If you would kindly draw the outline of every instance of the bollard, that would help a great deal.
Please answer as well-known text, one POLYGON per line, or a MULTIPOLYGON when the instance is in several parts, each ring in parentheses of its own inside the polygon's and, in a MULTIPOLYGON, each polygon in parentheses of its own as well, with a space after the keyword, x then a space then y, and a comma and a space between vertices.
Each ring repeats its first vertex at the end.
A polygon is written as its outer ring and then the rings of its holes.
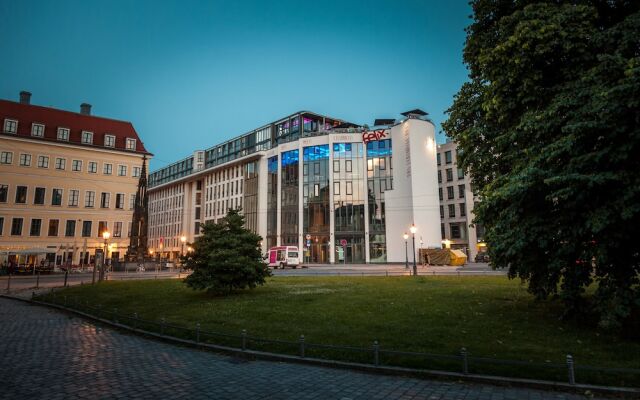
POLYGON ((68 270, 65 271, 64 282, 64 287, 67 287, 68 277, 68 270))
POLYGON ((40 273, 41 272, 38 272, 36 279, 36 289, 40 288, 39 287, 40 273))
POLYGON ((379 365, 379 345, 378 341, 374 341, 373 345, 374 361, 374 365, 377 366, 379 365))
POLYGON ((137 326, 138 314, 134 312, 133 315, 133 325, 134 329, 137 329, 137 326))
POLYGON ((114 308, 113 311, 113 322, 115 323, 119 322, 117 320, 117 308, 114 308))
POLYGON ((200 323, 197 323, 196 326, 196 343, 199 343, 200 339, 200 323))
POLYGON ((305 357, 305 339, 304 335, 300 335, 299 341, 300 343, 300 357, 303 358, 305 357))
POLYGON ((467 375, 468 373, 468 354, 466 348, 462 347, 464 348, 461 348, 460 353, 462 360, 462 370, 463 374, 467 375))
POLYGON ((165 318, 161 318, 161 334, 164 335, 165 328, 165 324, 166 322, 165 318))
POLYGON ((247 333, 246 329, 243 329, 241 333, 241 347, 242 351, 245 351, 246 349, 246 343, 247 333))
POLYGON ((11 276, 13 275, 9 274, 7 282, 7 286, 6 291, 8 293, 10 292, 11 276))
POLYGON ((568 380, 570 385, 575 385, 575 378, 574 363, 573 358, 570 354, 566 356, 566 361, 568 372, 568 380))

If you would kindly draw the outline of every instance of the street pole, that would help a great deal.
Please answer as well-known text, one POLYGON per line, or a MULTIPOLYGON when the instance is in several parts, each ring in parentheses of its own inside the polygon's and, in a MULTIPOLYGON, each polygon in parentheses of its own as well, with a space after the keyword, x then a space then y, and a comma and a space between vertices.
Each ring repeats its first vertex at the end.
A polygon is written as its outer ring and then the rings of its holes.
POLYGON ((415 241, 415 234, 412 234, 413 250, 413 275, 416 276, 417 276, 416 254, 415 241))

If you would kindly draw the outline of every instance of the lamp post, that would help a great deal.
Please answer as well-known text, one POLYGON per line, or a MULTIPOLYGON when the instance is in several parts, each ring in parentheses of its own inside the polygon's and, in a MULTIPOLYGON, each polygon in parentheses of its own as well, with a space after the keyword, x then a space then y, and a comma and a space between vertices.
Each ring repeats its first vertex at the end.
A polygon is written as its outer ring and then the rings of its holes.
POLYGON ((408 234, 405 232, 403 235, 403 236, 405 243, 405 268, 407 269, 409 268, 408 263, 408 241, 407 243, 408 238, 408 234))
POLYGON ((422 252, 424 242, 423 241, 422 236, 420 236, 420 249, 419 253, 421 262, 421 265, 424 266, 424 258, 422 252))
POLYGON ((413 276, 417 276, 416 254, 415 241, 415 234, 417 231, 417 227, 413 223, 410 228, 410 231, 412 235, 413 251, 413 276))
POLYGON ((184 262, 184 246, 186 242, 187 239, 184 235, 180 237, 181 245, 181 257, 180 261, 181 267, 183 266, 184 262))
POLYGON ((101 282, 104 278, 105 270, 105 266, 107 262, 108 256, 108 242, 110 237, 110 233, 108 230, 104 230, 102 234, 102 236, 104 240, 104 253, 103 251, 104 256, 102 257, 104 257, 101 269, 100 278, 101 282))

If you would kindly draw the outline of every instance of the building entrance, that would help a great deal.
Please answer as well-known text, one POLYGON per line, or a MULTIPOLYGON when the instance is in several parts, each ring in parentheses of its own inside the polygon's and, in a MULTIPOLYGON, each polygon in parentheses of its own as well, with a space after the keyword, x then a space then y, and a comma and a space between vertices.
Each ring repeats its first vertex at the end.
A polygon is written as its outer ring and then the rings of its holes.
POLYGON ((335 252, 335 264, 352 264, 365 263, 365 259, 364 236, 352 235, 336 235, 335 252))
POLYGON ((311 235, 310 239, 304 239, 304 262, 307 263, 321 264, 325 264, 329 263, 329 236, 321 236, 311 235))

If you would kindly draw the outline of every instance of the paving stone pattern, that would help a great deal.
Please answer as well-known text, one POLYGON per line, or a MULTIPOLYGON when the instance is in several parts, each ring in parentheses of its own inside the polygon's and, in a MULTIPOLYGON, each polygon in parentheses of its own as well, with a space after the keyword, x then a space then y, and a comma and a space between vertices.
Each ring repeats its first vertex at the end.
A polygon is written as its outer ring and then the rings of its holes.
POLYGON ((263 361, 249 361, 164 343, 124 333, 49 309, 12 300, 0 298, 0 399, 234 399, 503 399, 577 399, 582 397, 570 394, 524 389, 378 375, 320 367, 263 361))

